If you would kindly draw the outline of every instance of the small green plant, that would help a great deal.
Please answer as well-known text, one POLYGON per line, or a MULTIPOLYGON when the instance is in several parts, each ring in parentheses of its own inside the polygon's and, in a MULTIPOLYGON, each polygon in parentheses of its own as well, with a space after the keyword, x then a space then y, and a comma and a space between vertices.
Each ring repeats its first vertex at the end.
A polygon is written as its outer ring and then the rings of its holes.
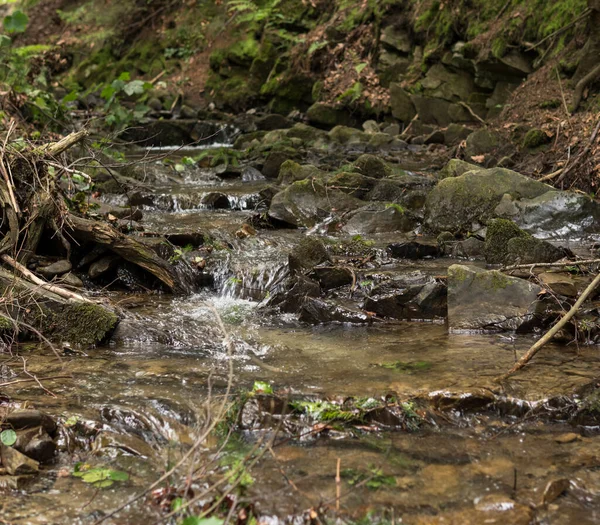
POLYGON ((426 371, 430 369, 432 365, 430 362, 424 361, 407 362, 401 361, 382 363, 379 366, 386 369, 399 371, 405 373, 411 373, 422 372, 426 371))
POLYGON ((187 244, 186 246, 179 248, 175 248, 174 250, 174 254, 170 257, 169 261, 172 263, 175 263, 181 260, 184 255, 185 254, 193 251, 195 247, 191 244, 187 244))
POLYGON ((328 422, 338 421, 347 422, 354 420, 360 420, 361 414, 357 412, 345 410, 333 403, 326 401, 291 401, 290 406, 296 411, 305 414, 319 421, 328 422))
POLYGON ((149 108, 141 102, 147 92, 152 86, 150 83, 139 80, 131 80, 129 72, 123 72, 120 76, 104 88, 101 92, 101 97, 106 101, 105 106, 105 110, 107 114, 105 121, 109 126, 124 127, 132 121, 143 117, 147 112, 149 108), (133 98, 138 98, 133 109, 123 104, 123 99, 128 97, 133 98))
POLYGON ((273 389, 269 383, 261 381, 255 381, 253 386, 252 393, 253 394, 273 394, 273 389))
POLYGON ((406 210, 404 207, 397 203, 387 203, 385 207, 385 209, 393 209, 397 211, 402 214, 403 214, 407 211, 406 210))
POLYGON ((112 486, 116 482, 121 482, 129 480, 129 475, 125 472, 111 469, 103 466, 93 467, 91 465, 82 463, 77 463, 74 468, 73 476, 76 477, 81 478, 83 482, 88 483, 98 488, 104 488, 112 486))
POLYGON ((17 435, 15 431, 11 429, 3 430, 0 434, 0 442, 4 445, 10 447, 14 445, 16 443, 17 439, 17 435))
POLYGON ((341 475, 342 478, 347 479, 348 484, 352 486, 358 485, 360 483, 364 483, 365 486, 371 490, 377 490, 381 488, 396 486, 396 480, 394 476, 384 475, 381 469, 373 465, 369 465, 368 469, 364 471, 353 469, 346 469, 342 470, 341 475))

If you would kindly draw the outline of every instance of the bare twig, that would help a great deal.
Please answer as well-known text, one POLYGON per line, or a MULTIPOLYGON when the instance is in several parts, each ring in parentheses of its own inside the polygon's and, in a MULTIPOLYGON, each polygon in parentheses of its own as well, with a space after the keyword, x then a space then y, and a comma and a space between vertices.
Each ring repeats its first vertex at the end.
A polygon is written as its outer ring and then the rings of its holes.
POLYGON ((532 269, 536 267, 561 267, 594 264, 600 263, 600 259, 589 259, 587 260, 579 260, 562 262, 546 263, 520 264, 516 265, 506 266, 500 269, 500 271, 509 271, 519 269, 532 269))
POLYGON ((81 130, 70 134, 55 143, 45 145, 38 148, 33 152, 53 157, 58 155, 64 152, 88 136, 88 132, 85 128, 81 130))
POLYGON ((464 108, 468 111, 470 115, 483 125, 487 127, 487 124, 485 120, 475 113, 473 109, 467 104, 466 103, 462 101, 457 104, 464 108))
POLYGON ((577 301, 572 307, 567 314, 562 317, 560 321, 553 326, 541 339, 537 341, 515 365, 505 374, 496 379, 497 382, 503 381, 527 365, 528 362, 536 355, 538 351, 554 337, 569 321, 577 312, 582 305, 600 283, 600 272, 583 292, 577 301))
POLYGON ((592 9, 586 8, 581 15, 568 24, 557 30, 552 33, 541 40, 537 43, 529 46, 526 50, 530 51, 537 48, 545 42, 561 34, 569 29, 585 18, 591 13, 592 9))

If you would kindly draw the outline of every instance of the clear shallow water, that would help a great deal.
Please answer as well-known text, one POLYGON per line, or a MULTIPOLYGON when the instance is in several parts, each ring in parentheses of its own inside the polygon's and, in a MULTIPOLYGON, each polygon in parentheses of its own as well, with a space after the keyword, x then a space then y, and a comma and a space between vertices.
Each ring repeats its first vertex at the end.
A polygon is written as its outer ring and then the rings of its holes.
MULTIPOLYGON (((259 231, 258 236, 238 240, 234 234, 255 211, 250 209, 216 210, 202 208, 166 213, 167 205, 146 211, 145 229, 163 234, 201 232, 227 241, 232 249, 216 259, 214 287, 187 298, 114 294, 113 300, 128 312, 110 345, 87 351, 87 355, 66 355, 61 363, 48 349, 22 347, 32 372, 42 377, 70 374, 73 378, 46 383, 58 397, 50 397, 28 384, 13 386, 7 391, 15 401, 32 401, 63 420, 77 415, 78 427, 60 437, 63 454, 26 490, 1 495, 0 518, 18 524, 89 523, 147 487, 195 441, 207 419, 206 399, 220 402, 228 380, 229 358, 213 309, 217 310, 233 343, 234 392, 248 392, 255 381, 267 381, 280 396, 339 399, 368 396, 381 397, 391 393, 403 400, 445 390, 459 396, 479 388, 531 402, 573 392, 597 378, 600 354, 597 347, 547 346, 531 365, 502 388, 491 380, 508 369, 535 340, 533 336, 449 335, 443 323, 378 322, 370 326, 335 325, 315 328, 300 325, 289 315, 271 316, 259 309, 257 301, 284 270, 288 251, 304 233, 287 230, 259 231), (126 484, 98 491, 70 475, 76 460, 126 470, 132 478, 126 484), (382 367, 395 362, 426 364, 407 371, 382 367), (246 291, 230 278, 242 278, 246 291)), ((336 508, 336 467, 339 459, 342 472, 340 513, 346 520, 358 519, 371 511, 385 511, 390 522, 414 524, 445 523, 467 524, 496 523, 600 523, 600 442, 594 430, 524 418, 523 422, 495 415, 444 414, 416 432, 364 430, 317 432, 304 439, 281 438, 251 471, 254 481, 245 496, 256 503, 264 523, 290 522, 311 508, 336 508), (562 478, 570 480, 566 495, 547 505, 540 504, 546 483, 562 478), (556 438, 574 430, 580 437, 569 443, 557 443, 556 438), (371 477, 381 480, 376 489, 356 482, 371 477)), ((175 195, 199 195, 215 189, 231 196, 252 194, 253 185, 215 181, 213 174, 201 172, 162 185, 157 192, 168 199, 175 195)), ((441 276, 455 259, 399 262, 371 272, 394 273, 418 270, 441 276)), ((157 520, 158 510, 143 501, 107 523, 123 524, 157 520)), ((260 435, 261 430, 246 431, 236 445, 243 454, 260 435)), ((213 437, 206 442, 201 456, 208 458, 218 445, 213 437)), ((375 247, 382 248, 400 236, 375 237, 375 247)))

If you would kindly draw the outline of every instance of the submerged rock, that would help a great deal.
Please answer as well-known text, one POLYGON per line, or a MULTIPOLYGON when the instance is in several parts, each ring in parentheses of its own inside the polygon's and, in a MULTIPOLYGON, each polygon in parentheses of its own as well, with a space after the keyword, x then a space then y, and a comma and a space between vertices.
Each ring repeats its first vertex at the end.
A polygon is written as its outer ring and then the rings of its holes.
POLYGON ((314 237, 304 237, 300 242, 290 253, 288 258, 289 262, 289 267, 292 272, 299 270, 311 269, 320 264, 330 260, 329 256, 322 241, 314 237))
POLYGON ((28 457, 14 448, 0 444, 0 456, 3 468, 12 476, 24 475, 37 473, 39 469, 39 463, 36 461, 28 457))
POLYGON ((486 170, 471 171, 457 177, 446 178, 440 181, 429 194, 425 206, 425 225, 434 232, 448 231, 459 232, 468 232, 474 230, 473 224, 480 224, 490 218, 503 197, 507 193, 517 199, 526 199, 538 197, 553 188, 510 170, 502 168, 495 168, 486 170))
POLYGON ((496 270, 487 271, 477 267, 462 265, 452 265, 448 271, 448 323, 450 330, 509 330, 526 331, 534 327, 540 320, 545 305, 538 297, 542 290, 540 286, 525 280, 506 275, 496 270))
POLYGON ((299 312, 299 321, 311 324, 345 323, 358 324, 368 323, 372 321, 372 316, 363 311, 338 304, 333 301, 319 298, 307 298, 303 303, 299 312))
POLYGON ((345 286, 351 284, 354 279, 352 271, 349 268, 337 266, 329 266, 327 267, 318 267, 314 268, 311 277, 318 281, 323 290, 329 290, 345 286))

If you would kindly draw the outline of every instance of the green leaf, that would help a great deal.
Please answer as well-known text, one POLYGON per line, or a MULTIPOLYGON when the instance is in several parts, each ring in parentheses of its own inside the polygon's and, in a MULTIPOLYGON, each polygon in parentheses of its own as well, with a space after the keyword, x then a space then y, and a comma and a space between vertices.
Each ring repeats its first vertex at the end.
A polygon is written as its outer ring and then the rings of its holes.
POLYGON ((273 394, 273 389, 269 383, 260 381, 255 381, 254 383, 252 392, 255 393, 269 394, 273 394))
POLYGON ((116 93, 116 89, 113 86, 109 85, 102 90, 101 95, 100 95, 103 99, 108 100, 116 93))
POLYGON ((183 520, 180 525, 223 525, 224 520, 214 517, 206 518, 202 518, 195 516, 190 516, 183 520))
POLYGON ((67 427, 72 427, 76 425, 79 419, 79 417, 75 415, 70 417, 64 422, 64 426, 67 427))
POLYGON ((0 441, 6 446, 12 447, 16 442, 17 440, 17 435, 15 431, 11 429, 3 430, 0 434, 0 441))
POLYGON ((74 90, 72 91, 64 97, 63 96, 62 102, 66 104, 67 103, 77 100, 78 96, 78 95, 77 91, 74 90))
POLYGON ((185 167, 183 164, 176 164, 174 167, 175 170, 179 173, 184 172, 186 168, 185 167))
POLYGON ((130 81, 130 73, 128 72, 123 72, 118 78, 117 80, 121 81, 126 82, 130 81))
POLYGON ((126 95, 130 96, 143 94, 145 90, 145 82, 141 80, 135 80, 128 83, 123 87, 123 91, 124 91, 126 95))
POLYGON ((363 63, 361 63, 356 66, 355 67, 356 72, 359 74, 363 71, 368 64, 365 62, 363 63))
POLYGON ((122 471, 112 470, 109 469, 108 474, 109 479, 115 481, 126 481, 129 479, 129 475, 125 472, 122 471))
POLYGON ((18 10, 11 15, 5 17, 3 21, 3 25, 6 32, 11 33, 21 33, 25 31, 29 20, 27 16, 22 11, 18 10))
POLYGON ((5 47, 9 47, 12 42, 11 38, 5 35, 0 35, 0 48, 5 47))
POLYGON ((176 512, 180 510, 183 505, 184 501, 183 498, 179 498, 181 497, 174 499, 171 504, 171 510, 172 512, 176 512))

